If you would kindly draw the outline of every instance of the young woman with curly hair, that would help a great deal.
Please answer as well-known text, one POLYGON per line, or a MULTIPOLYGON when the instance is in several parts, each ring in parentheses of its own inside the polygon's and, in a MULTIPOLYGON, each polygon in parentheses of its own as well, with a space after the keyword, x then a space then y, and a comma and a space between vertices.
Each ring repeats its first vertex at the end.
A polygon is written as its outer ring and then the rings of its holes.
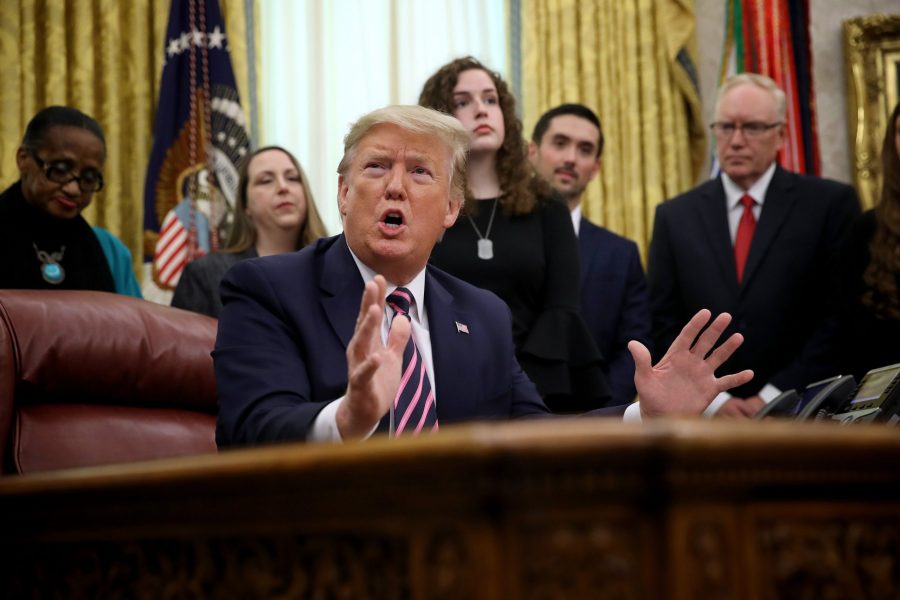
POLYGON ((872 210, 866 211, 852 229, 842 256, 843 261, 840 310, 843 335, 840 346, 844 369, 859 378, 870 369, 900 362, 900 252, 900 102, 894 109, 888 122, 882 149, 882 164, 883 184, 880 201, 872 210))
POLYGON ((581 317, 577 243, 568 209, 534 173, 527 159, 527 148, 515 109, 515 100, 501 77, 470 56, 445 64, 425 83, 418 104, 454 115, 473 135, 468 157, 466 202, 459 218, 433 250, 431 262, 451 274, 497 294, 510 307, 518 359, 552 411, 564 413, 579 412, 607 404, 609 395, 602 370, 602 358, 581 317))

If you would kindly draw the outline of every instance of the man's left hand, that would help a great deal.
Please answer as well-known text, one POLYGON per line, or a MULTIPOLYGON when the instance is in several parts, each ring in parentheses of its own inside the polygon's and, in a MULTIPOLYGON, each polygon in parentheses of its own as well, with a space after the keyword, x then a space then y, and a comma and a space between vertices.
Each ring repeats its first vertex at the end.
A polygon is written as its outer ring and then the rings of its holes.
POLYGON ((651 365, 651 354, 643 344, 633 340, 627 344, 636 364, 635 382, 640 399, 641 418, 665 415, 699 415, 719 393, 744 384, 752 379, 753 371, 747 370, 720 377, 715 377, 715 372, 737 349, 743 343, 743 336, 738 333, 732 335, 716 349, 711 350, 731 321, 731 316, 725 312, 719 315, 703 330, 710 319, 712 313, 704 308, 692 318, 673 342, 666 354, 655 366, 651 365))

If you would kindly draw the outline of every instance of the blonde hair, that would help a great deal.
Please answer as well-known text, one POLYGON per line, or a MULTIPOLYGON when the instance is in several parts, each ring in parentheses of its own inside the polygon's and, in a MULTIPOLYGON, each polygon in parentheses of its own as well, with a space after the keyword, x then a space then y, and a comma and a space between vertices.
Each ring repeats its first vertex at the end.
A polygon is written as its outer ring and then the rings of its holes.
POLYGON ((337 171, 341 176, 345 175, 353 159, 357 145, 373 127, 383 124, 394 125, 410 132, 431 136, 442 140, 451 152, 451 164, 450 187, 451 192, 462 204, 465 197, 466 175, 466 161, 471 135, 456 118, 425 107, 410 105, 393 105, 373 111, 363 116, 352 124, 344 139, 344 154, 339 164, 337 171))
POLYGON ((257 237, 256 225, 247 217, 246 212, 248 204, 249 170, 250 164, 255 157, 270 150, 278 150, 285 154, 292 163, 300 175, 302 188, 305 196, 307 211, 306 218, 298 234, 296 249, 299 249, 328 234, 327 233, 317 210, 312 191, 308 183, 308 179, 298 160, 287 150, 279 146, 267 146, 258 149, 250 154, 244 159, 239 168, 239 183, 233 222, 225 246, 224 251, 233 253, 242 252, 256 245, 257 237))
POLYGON ((732 89, 741 85, 752 85, 770 92, 773 97, 777 121, 784 122, 786 117, 786 99, 784 91, 769 77, 761 74, 746 72, 734 75, 725 80, 719 89, 715 106, 715 113, 718 114, 720 105, 725 94, 732 89))

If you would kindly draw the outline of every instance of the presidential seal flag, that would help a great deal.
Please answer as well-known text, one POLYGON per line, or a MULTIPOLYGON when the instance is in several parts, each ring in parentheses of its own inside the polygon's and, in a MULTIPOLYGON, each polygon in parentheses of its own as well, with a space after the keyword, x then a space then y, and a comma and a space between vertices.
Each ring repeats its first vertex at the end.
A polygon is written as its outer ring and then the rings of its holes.
POLYGON ((153 280, 162 290, 174 289, 186 262, 216 249, 231 220, 238 180, 237 166, 250 147, 246 118, 241 108, 228 49, 228 40, 217 0, 172 0, 168 23, 162 76, 154 129, 154 142, 145 180, 144 203, 145 260, 152 261, 153 280))

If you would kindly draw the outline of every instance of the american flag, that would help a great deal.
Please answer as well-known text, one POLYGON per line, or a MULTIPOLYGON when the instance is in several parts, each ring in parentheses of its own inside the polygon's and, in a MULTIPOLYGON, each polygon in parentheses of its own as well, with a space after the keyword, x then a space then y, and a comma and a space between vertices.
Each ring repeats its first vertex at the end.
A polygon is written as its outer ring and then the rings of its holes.
POLYGON ((249 149, 248 127, 240 104, 228 49, 227 37, 217 0, 172 0, 164 50, 164 64, 154 131, 154 143, 146 175, 144 199, 145 260, 153 260, 154 281, 164 289, 172 289, 177 283, 184 265, 190 260, 218 248, 219 235, 230 221, 237 185, 237 166, 249 149))

